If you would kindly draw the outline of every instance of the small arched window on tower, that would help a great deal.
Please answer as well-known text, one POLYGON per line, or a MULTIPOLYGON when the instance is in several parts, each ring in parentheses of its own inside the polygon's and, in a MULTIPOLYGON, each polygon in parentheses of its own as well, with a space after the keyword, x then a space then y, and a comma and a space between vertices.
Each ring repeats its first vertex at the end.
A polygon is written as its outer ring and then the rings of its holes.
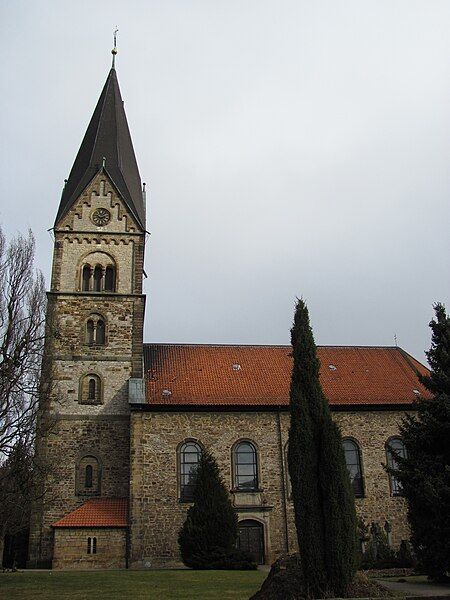
POLYGON ((97 265, 94 269, 93 283, 94 287, 93 286, 93 291, 98 292, 102 291, 103 275, 103 271, 101 266, 97 265))
POLYGON ((91 318, 87 321, 86 328, 86 343, 90 345, 94 345, 94 334, 95 330, 94 326, 94 322, 91 318))
POLYGON ((105 274, 105 278, 104 287, 105 291, 111 292, 114 291, 115 287, 115 271, 113 266, 110 265, 106 267, 105 274))
POLYGON ((85 469, 85 488, 90 490, 93 486, 93 468, 91 464, 88 464, 85 469))
POLYGON ((115 292, 117 275, 116 263, 113 257, 108 253, 101 251, 96 251, 87 255, 80 266, 81 270, 81 287, 77 288, 85 292, 103 292, 108 293, 115 292))
POLYGON ((83 269, 82 270, 82 291, 89 291, 90 289, 90 285, 91 269, 89 265, 84 265, 83 269))
POLYGON ((106 326, 105 321, 101 315, 97 314, 91 314, 86 322, 85 343, 89 345, 105 345, 106 341, 106 326))
POLYGON ((96 378, 92 377, 90 377, 88 383, 88 400, 93 401, 97 400, 97 383, 96 378))
POLYGON ((80 385, 80 396, 79 400, 81 404, 102 404, 102 387, 100 377, 96 374, 90 373, 82 378, 80 385))
POLYGON ((75 476, 76 484, 76 494, 94 496, 100 494, 101 484, 101 466, 100 461, 94 454, 87 454, 80 457, 77 463, 75 476))
POLYGON ((96 324, 95 339, 95 343, 98 345, 104 345, 105 343, 105 322, 101 319, 99 319, 96 324))

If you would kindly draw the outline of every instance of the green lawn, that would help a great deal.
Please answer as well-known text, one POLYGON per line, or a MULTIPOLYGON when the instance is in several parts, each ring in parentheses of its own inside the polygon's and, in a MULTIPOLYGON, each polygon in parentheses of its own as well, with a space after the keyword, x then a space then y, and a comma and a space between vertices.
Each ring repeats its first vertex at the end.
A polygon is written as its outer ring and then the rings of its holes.
POLYGON ((212 600, 216 599, 231 600, 246 600, 258 590, 267 573, 256 571, 201 571, 179 570, 158 570, 154 571, 117 571, 83 572, 37 571, 0 574, 0 599, 5 600, 89 600, 98 598, 102 600, 188 600, 212 600))

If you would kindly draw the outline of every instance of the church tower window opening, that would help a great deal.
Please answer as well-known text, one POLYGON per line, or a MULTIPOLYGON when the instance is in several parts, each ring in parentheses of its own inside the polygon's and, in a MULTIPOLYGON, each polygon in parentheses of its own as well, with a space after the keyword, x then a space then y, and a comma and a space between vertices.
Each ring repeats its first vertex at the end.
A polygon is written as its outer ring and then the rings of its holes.
POLYGON ((77 462, 75 471, 76 489, 75 491, 76 495, 85 496, 96 496, 100 495, 101 483, 101 477, 102 471, 100 459, 93 454, 89 453, 87 455, 81 456, 77 462))
POLYGON ((100 377, 94 373, 90 373, 82 378, 80 385, 80 395, 79 402, 82 404, 100 404, 102 401, 102 386, 100 377))
POLYGON ((89 489, 93 487, 93 468, 90 464, 86 466, 85 471, 85 488, 89 489))
POLYGON ((97 345, 101 346, 106 344, 106 326, 104 318, 98 314, 91 314, 86 322, 85 331, 85 343, 88 345, 97 345))
POLYGON ((86 292, 91 292, 100 293, 104 292, 109 293, 116 291, 116 268, 114 259, 108 254, 104 252, 94 252, 86 257, 81 268, 81 291, 86 292))

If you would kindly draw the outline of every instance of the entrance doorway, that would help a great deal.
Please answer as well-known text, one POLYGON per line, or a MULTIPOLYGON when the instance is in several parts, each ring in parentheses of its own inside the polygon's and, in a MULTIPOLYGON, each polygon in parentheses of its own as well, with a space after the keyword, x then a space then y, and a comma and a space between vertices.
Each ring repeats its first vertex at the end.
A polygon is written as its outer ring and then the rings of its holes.
POLYGON ((257 521, 249 519, 238 522, 238 549, 249 552, 253 559, 258 564, 264 564, 264 536, 263 525, 257 521))

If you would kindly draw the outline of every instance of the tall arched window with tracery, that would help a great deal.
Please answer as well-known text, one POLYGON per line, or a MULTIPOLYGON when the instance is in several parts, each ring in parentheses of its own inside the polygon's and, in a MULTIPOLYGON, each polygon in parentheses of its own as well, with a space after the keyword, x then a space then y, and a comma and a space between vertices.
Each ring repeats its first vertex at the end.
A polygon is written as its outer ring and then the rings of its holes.
POLYGON ((350 480, 355 497, 364 497, 364 486, 361 461, 361 456, 359 446, 354 440, 348 439, 343 439, 343 446, 346 464, 350 479, 350 480))
POLYGON ((233 449, 234 483, 234 489, 240 491, 255 491, 259 489, 258 474, 257 453, 254 445, 248 441, 241 441, 236 444, 233 449))
MULTIPOLYGON (((406 458, 407 456, 406 448, 401 438, 398 437, 394 437, 389 439, 386 445, 387 464, 390 469, 398 469, 398 458, 406 458)), ((391 494, 394 496, 399 496, 403 495, 401 483, 395 475, 390 474, 390 480, 391 494)))
POLYGON ((187 441, 182 444, 179 449, 179 463, 180 485, 180 502, 192 502, 193 500, 195 485, 195 478, 202 451, 200 446, 197 442, 191 441, 187 441))

